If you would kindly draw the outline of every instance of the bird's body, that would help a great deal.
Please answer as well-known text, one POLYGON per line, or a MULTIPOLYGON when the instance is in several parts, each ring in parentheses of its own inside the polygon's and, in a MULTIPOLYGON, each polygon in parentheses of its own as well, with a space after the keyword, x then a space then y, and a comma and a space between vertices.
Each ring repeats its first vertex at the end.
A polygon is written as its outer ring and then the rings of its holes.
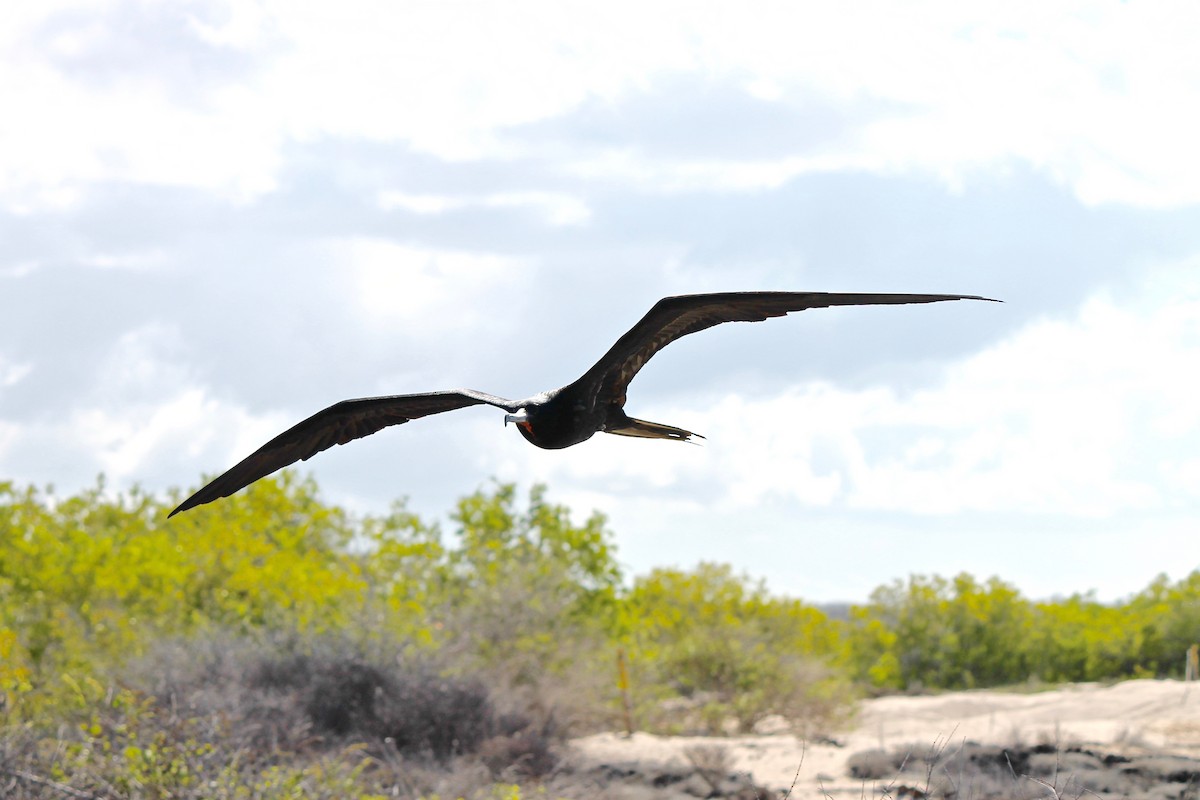
POLYGON ((484 403, 506 410, 505 422, 514 422, 525 439, 542 449, 561 449, 581 443, 599 432, 638 437, 688 441, 697 434, 667 425, 634 419, 625 414, 626 390, 631 380, 650 358, 669 343, 688 334, 730 321, 760 321, 799 310, 842 305, 883 305, 937 302, 962 299, 989 300, 978 296, 933 294, 856 294, 809 292, 743 292, 665 297, 611 347, 608 352, 574 383, 517 402, 469 389, 346 400, 326 408, 278 436, 187 499, 171 515, 226 496, 275 471, 334 446, 422 417, 484 403))
POLYGON ((509 415, 506 419, 515 422, 520 432, 527 441, 542 449, 562 449, 584 442, 599 431, 621 435, 686 440, 697 434, 657 423, 650 423, 628 417, 622 409, 624 398, 618 403, 596 404, 572 385, 552 392, 543 393, 518 403, 525 413, 521 416, 509 415))

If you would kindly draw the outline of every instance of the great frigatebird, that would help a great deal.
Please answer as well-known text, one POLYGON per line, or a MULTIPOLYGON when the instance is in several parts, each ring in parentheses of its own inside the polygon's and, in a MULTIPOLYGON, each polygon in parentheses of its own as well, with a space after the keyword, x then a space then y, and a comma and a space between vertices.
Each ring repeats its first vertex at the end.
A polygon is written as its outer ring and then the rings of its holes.
POLYGON ((526 440, 543 449, 562 449, 582 442, 599 432, 629 436, 687 441, 696 434, 676 427, 631 418, 625 414, 626 390, 632 379, 651 357, 675 339, 727 322, 763 320, 806 309, 835 306, 927 303, 962 299, 990 300, 979 296, 935 294, 878 294, 803 292, 740 292, 675 296, 662 299, 579 379, 561 388, 514 401, 469 389, 345 400, 328 407, 279 435, 182 502, 169 516, 234 493, 270 473, 333 447, 415 419, 479 404, 487 404, 507 410, 504 420, 515 423, 526 440))

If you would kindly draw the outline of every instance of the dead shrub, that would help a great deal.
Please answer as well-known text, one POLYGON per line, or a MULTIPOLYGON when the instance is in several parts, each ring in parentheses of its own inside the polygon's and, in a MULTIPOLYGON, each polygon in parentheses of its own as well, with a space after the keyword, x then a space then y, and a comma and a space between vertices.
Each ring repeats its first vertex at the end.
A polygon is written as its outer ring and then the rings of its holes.
POLYGON ((252 641, 226 640, 198 647, 202 657, 178 663, 180 643, 166 649, 162 668, 142 667, 157 676, 152 693, 178 714, 191 717, 219 716, 233 721, 240 747, 267 754, 318 747, 328 749, 359 741, 406 759, 444 762, 456 757, 477 754, 488 741, 487 767, 497 775, 512 766, 522 775, 543 774, 553 768, 553 745, 561 737, 551 715, 537 722, 525 708, 509 704, 500 712, 489 688, 477 678, 440 674, 434 663, 413 658, 388 660, 368 657, 339 641, 284 642, 266 653, 252 641))

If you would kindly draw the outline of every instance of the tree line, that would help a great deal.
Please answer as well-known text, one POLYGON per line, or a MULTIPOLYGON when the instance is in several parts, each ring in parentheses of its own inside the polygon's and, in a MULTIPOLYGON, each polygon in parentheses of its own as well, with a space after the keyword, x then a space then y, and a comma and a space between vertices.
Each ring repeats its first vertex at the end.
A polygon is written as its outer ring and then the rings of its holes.
POLYGON ((113 495, 99 485, 69 497, 0 482, 0 691, 9 719, 38 717, 70 704, 82 680, 117 682, 129 663, 152 657, 160 643, 233 636, 243 640, 340 641, 363 652, 396 653, 425 660, 447 674, 469 675, 564 711, 581 729, 619 724, 616 653, 627 659, 634 716, 639 727, 666 731, 750 729, 770 713, 811 729, 836 722, 857 693, 1181 675, 1185 650, 1200 637, 1200 571, 1174 583, 1163 577, 1121 603, 1103 603, 1088 595, 1033 601, 999 578, 911 576, 880 587, 845 619, 831 619, 816 606, 778 595, 726 565, 703 563, 691 569, 662 568, 626 579, 604 516, 595 513, 579 523, 539 485, 522 498, 513 485, 494 485, 459 499, 448 532, 395 503, 386 515, 359 517, 321 501, 314 482, 288 471, 208 508, 166 521, 169 502, 137 490, 113 495))

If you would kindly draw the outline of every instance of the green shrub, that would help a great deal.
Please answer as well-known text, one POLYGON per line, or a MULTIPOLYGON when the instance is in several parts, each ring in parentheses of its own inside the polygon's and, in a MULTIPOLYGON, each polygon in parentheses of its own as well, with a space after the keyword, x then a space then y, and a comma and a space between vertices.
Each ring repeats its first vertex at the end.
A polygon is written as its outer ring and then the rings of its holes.
POLYGON ((807 733, 822 731, 845 714, 849 705, 849 687, 831 666, 840 652, 836 629, 820 611, 796 601, 772 597, 761 584, 733 574, 728 566, 702 563, 693 571, 659 569, 637 580, 627 599, 626 620, 639 703, 639 717, 667 730, 702 728, 715 734, 729 725, 746 732, 766 716, 777 713, 807 733))

